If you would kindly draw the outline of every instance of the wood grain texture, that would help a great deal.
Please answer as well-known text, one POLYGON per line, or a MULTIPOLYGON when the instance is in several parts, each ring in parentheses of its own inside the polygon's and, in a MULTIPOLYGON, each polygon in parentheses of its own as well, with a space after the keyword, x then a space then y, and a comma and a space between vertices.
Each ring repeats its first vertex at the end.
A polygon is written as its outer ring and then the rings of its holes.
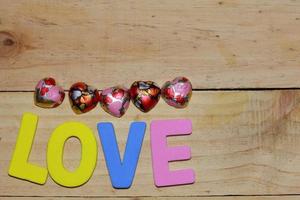
MULTIPOLYGON (((32 92, 0 93, 0 159, 0 195, 5 196, 57 196, 112 197, 189 196, 256 195, 275 195, 300 194, 300 148, 299 144, 300 136, 300 90, 273 91, 213 92, 194 92, 190 106, 183 110, 175 110, 161 101, 154 110, 147 114, 142 114, 132 104, 124 118, 120 119, 111 117, 98 107, 89 113, 79 116, 74 115, 67 100, 57 109, 41 109, 33 105, 32 92), (98 164, 90 181, 81 187, 73 189, 69 189, 56 185, 49 176, 45 186, 41 186, 7 176, 9 164, 16 140, 22 114, 29 111, 40 115, 37 133, 30 158, 30 161, 46 166, 46 146, 52 131, 61 123, 72 120, 83 122, 93 129, 97 138, 96 124, 101 121, 110 121, 114 123, 120 148, 123 151, 130 122, 134 120, 146 121, 148 126, 133 186, 127 190, 115 190, 111 186, 106 167, 101 146, 97 137, 99 147, 98 164), (190 161, 171 163, 171 169, 192 167, 196 172, 196 183, 192 185, 162 188, 156 188, 153 183, 151 164, 149 126, 150 121, 154 119, 179 118, 190 118, 193 123, 193 132, 192 136, 175 137, 168 140, 169 145, 189 145, 192 149, 192 157, 190 161)), ((75 169, 79 162, 79 143, 75 139, 67 142, 65 150, 64 162, 67 168, 75 169)))
MULTIPOLYGON (((235 197, 206 197, 184 197, 184 199, 193 200, 298 200, 299 196, 295 195, 293 196, 271 196, 267 197, 263 196, 254 197, 256 196, 245 197, 241 196, 235 197)), ((181 197, 121 197, 114 197, 110 198, 106 197, 94 197, 96 198, 90 197, 89 196, 88 199, 100 199, 119 200, 158 200, 156 199, 163 200, 180 200, 183 198, 181 197)), ((59 200, 63 199, 72 200, 80 200, 87 199, 88 198, 83 197, 5 197, 0 199, 5 200, 12 200, 10 199, 19 200, 29 200, 33 199, 54 200, 59 200)))
POLYGON ((21 90, 32 90, 37 81, 43 77, 51 75, 61 82, 64 88, 68 89, 73 82, 81 80, 100 88, 107 87, 118 84, 124 84, 128 86, 137 79, 148 80, 153 80, 161 84, 165 81, 181 75, 189 77, 196 88, 239 88, 300 87, 300 2, 295 0, 191 0, 187 1, 177 0, 125 1, 93 0, 89 1, 79 0, 67 0, 63 1, 53 0, 46 1, 42 0, 0 0, 0 91, 21 90))
MULTIPOLYGON (((190 107, 183 110, 175 110, 161 101, 157 107, 148 114, 141 113, 132 106, 121 120, 109 116, 99 107, 86 115, 76 116, 72 113, 67 100, 58 109, 48 110, 40 109, 33 105, 33 93, 24 91, 32 91, 38 80, 46 76, 53 76, 67 90, 75 81, 84 81, 100 89, 120 84, 128 86, 135 80, 152 80, 161 85, 167 80, 183 75, 191 79, 194 89, 238 88, 300 88, 300 1, 294 0, 151 0, 126 0, 122 1, 110 0, 63 0, 0 0, 0 199, 87 199, 158 199, 242 200, 294 200, 299 199, 300 191, 300 90, 234 91, 194 92, 190 107), (30 161, 46 166, 46 146, 52 131, 61 123, 72 120, 83 122, 93 129, 97 138, 96 124, 101 121, 110 121, 114 123, 120 148, 123 152, 129 124, 133 120, 145 120, 148 126, 133 186, 128 190, 116 190, 112 188, 107 171, 101 146, 97 137, 99 151, 97 167, 90 181, 82 187, 71 189, 64 188, 55 184, 49 176, 46 185, 41 186, 9 177, 7 173, 12 152, 14 147, 23 112, 32 112, 39 115, 40 119, 30 161), (192 185, 166 188, 156 188, 153 183, 151 164, 149 126, 152 119, 179 118, 187 118, 193 120, 193 134, 189 136, 172 138, 168 141, 170 145, 189 145, 192 149, 192 161, 170 163, 171 169, 191 167, 196 171, 196 183, 192 185)), ((66 143, 64 162, 69 169, 75 169, 80 159, 79 141, 72 139, 66 143)))

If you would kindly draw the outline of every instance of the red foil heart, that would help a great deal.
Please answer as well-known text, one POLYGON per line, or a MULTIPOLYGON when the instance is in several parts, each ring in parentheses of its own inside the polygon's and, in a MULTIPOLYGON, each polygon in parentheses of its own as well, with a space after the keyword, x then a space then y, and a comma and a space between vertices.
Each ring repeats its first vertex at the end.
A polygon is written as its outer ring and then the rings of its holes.
POLYGON ((54 79, 50 77, 48 77, 39 81, 35 88, 34 99, 35 105, 36 105, 43 108, 54 108, 58 106, 63 102, 65 95, 63 88, 57 85, 54 79))
POLYGON ((96 107, 99 100, 99 95, 98 90, 88 85, 83 82, 79 82, 72 85, 69 92, 69 98, 72 109, 76 114, 80 114, 85 113, 91 110, 96 107))
POLYGON ((161 91, 158 85, 155 83, 151 81, 135 81, 131 86, 130 91, 131 99, 133 103, 137 108, 143 112, 149 112, 158 102, 160 98, 160 95, 161 91))
POLYGON ((188 104, 191 98, 192 94, 192 85, 190 81, 187 78, 183 77, 178 77, 171 81, 168 81, 163 85, 162 90, 162 97, 168 105, 172 106, 176 108, 185 108, 188 104))
POLYGON ((113 116, 120 118, 124 115, 128 108, 130 103, 130 94, 128 89, 124 87, 120 86, 116 86, 109 88, 105 89, 101 92, 100 99, 100 104, 101 106, 104 110, 105 111, 113 116))

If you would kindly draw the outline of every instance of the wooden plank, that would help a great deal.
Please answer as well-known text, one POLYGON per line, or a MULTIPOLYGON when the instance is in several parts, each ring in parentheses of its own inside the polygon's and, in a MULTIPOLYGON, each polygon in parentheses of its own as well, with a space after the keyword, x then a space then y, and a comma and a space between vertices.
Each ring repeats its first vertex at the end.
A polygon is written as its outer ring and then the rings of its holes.
MULTIPOLYGON (((270 196, 268 197, 264 196, 252 197, 254 196, 248 197, 239 196, 237 197, 219 197, 214 196, 212 197, 185 197, 185 199, 192 200, 298 200, 300 196, 270 196)), ((96 198, 87 197, 90 199, 99 199, 120 200, 150 200, 154 199, 165 200, 179 200, 183 198, 181 197, 120 197, 113 198, 101 197, 94 197, 96 198)), ((0 199, 5 200, 12 200, 10 199, 19 200, 26 200, 35 199, 52 200, 62 199, 75 200, 81 200, 86 199, 88 198, 80 197, 5 197, 0 199)))
POLYGON ((56 1, 0 0, 0 90, 32 90, 37 81, 45 76, 54 76, 61 82, 65 89, 69 88, 72 83, 78 81, 85 81, 97 87, 102 88, 118 84, 124 84, 128 86, 137 79, 148 80, 153 80, 161 84, 167 80, 183 75, 189 77, 196 88, 234 88, 299 87, 300 61, 300 2, 293 0, 194 0, 184 1, 180 0, 124 1, 93 0, 89 1, 78 0, 56 1))
MULTIPOLYGON (((0 195, 5 196, 94 196, 98 197, 165 196, 199 196, 222 195, 259 195, 300 194, 300 148, 299 144, 300 136, 300 90, 280 91, 276 91, 208 92, 194 92, 190 106, 186 109, 180 110, 175 110, 161 101, 154 110, 147 114, 141 113, 131 105, 124 118, 119 119, 111 117, 99 108, 79 117, 73 114, 67 99, 58 109, 41 109, 33 105, 31 92, 14 92, 0 93, 0 159, 0 195), (47 183, 43 186, 12 178, 7 175, 9 164, 19 128, 21 116, 25 112, 32 112, 40 115, 38 129, 29 161, 45 166, 46 145, 53 129, 63 122, 73 120, 85 123, 94 130, 97 138, 96 125, 99 121, 110 121, 114 123, 120 148, 123 151, 126 140, 129 123, 134 120, 146 121, 148 126, 134 182, 131 188, 127 190, 115 190, 111 186, 105 163, 101 146, 97 137, 99 147, 98 164, 90 181, 81 187, 73 189, 69 189, 56 185, 49 176, 47 183), (151 164, 149 125, 152 119, 187 118, 193 121, 193 134, 189 136, 170 138, 169 145, 180 145, 185 144, 191 146, 193 158, 189 161, 170 163, 171 169, 186 168, 192 167, 196 172, 196 183, 192 185, 162 188, 156 188, 153 183, 151 164)), ((79 162, 79 143, 75 139, 67 142, 64 159, 67 168, 75 169, 79 162)))

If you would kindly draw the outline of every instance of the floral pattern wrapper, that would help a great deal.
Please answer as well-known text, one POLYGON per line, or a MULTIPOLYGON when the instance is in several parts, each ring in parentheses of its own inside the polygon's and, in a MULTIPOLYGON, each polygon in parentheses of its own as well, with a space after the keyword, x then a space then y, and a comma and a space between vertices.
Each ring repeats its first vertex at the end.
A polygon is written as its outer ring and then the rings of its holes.
POLYGON ((165 83, 162 88, 162 97, 168 105, 172 106, 176 108, 183 108, 187 107, 192 95, 192 85, 190 81, 187 78, 183 77, 178 77, 173 80, 165 83))
POLYGON ((130 94, 128 89, 124 87, 120 86, 116 86, 110 88, 104 89, 101 93, 100 97, 100 101, 99 101, 101 106, 105 111, 113 116, 120 118, 124 115, 128 108, 130 103, 130 94))
POLYGON ((133 103, 137 108, 143 112, 149 112, 158 102, 160 98, 161 91, 158 85, 155 83, 151 81, 137 81, 132 84, 132 85, 130 89, 131 99, 133 103))
POLYGON ((35 105, 36 105, 43 108, 54 108, 58 106, 63 102, 65 95, 63 88, 57 85, 54 79, 50 77, 48 77, 39 81, 35 88, 34 99, 35 105))
POLYGON ((99 95, 98 90, 88 85, 83 82, 79 82, 72 85, 69 92, 69 98, 72 109, 76 114, 80 114, 85 113, 91 110, 97 106, 99 99, 99 95))

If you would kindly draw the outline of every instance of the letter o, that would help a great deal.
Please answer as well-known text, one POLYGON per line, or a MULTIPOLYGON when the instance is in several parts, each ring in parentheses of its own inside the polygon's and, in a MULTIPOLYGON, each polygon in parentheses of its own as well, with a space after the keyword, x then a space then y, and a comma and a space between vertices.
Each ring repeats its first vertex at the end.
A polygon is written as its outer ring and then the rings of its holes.
POLYGON ((92 130, 83 123, 75 122, 66 122, 56 128, 49 139, 47 151, 47 158, 48 170, 51 177, 57 184, 68 187, 77 187, 82 185, 88 181, 92 175, 96 165, 97 159, 97 143, 94 135, 92 130), (78 138, 81 144, 81 160, 78 168, 71 172, 66 169, 63 164, 63 160, 64 146, 66 141, 72 137, 78 138))

